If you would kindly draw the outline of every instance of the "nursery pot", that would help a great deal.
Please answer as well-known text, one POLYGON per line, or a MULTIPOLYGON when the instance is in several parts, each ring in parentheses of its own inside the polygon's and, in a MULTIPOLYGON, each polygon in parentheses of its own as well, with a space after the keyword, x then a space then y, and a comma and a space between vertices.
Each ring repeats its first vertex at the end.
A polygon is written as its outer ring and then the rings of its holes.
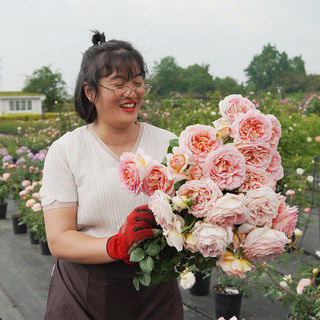
POLYGON ((12 215, 12 220, 13 230, 14 234, 22 234, 27 232, 27 228, 26 224, 19 225, 19 221, 20 215, 18 214, 14 214, 16 215, 12 215))
POLYGON ((30 243, 33 244, 39 244, 39 240, 35 235, 35 233, 29 230, 30 243))
POLYGON ((2 219, 6 219, 7 207, 7 203, 3 203, 5 204, 0 204, 0 220, 2 219))
POLYGON ((189 289, 190 294, 197 296, 204 296, 209 294, 210 283, 211 277, 209 276, 204 279, 203 278, 205 275, 205 273, 200 272, 196 272, 195 275, 196 281, 194 285, 189 289))
POLYGON ((215 310, 216 315, 216 319, 220 319, 218 318, 223 317, 226 319, 229 319, 235 316, 239 319, 240 319, 240 314, 242 298, 242 292, 235 294, 224 293, 217 291, 216 287, 214 287, 215 310))
POLYGON ((48 242, 46 240, 44 241, 40 240, 40 244, 41 254, 44 255, 51 255, 51 253, 48 246, 48 242))

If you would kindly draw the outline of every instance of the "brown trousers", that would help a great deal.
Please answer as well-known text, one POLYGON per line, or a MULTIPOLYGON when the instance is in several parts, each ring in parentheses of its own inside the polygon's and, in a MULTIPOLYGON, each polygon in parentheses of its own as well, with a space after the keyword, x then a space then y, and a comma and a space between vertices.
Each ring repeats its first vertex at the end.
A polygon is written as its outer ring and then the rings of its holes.
POLYGON ((148 287, 141 287, 140 291, 136 291, 132 284, 132 280, 139 266, 130 266, 121 261, 106 264, 96 265, 86 265, 74 263, 63 260, 57 260, 51 280, 48 297, 47 308, 45 316, 45 320, 85 320, 93 319, 98 320, 157 320, 183 320, 182 298, 175 278, 165 283, 148 287))

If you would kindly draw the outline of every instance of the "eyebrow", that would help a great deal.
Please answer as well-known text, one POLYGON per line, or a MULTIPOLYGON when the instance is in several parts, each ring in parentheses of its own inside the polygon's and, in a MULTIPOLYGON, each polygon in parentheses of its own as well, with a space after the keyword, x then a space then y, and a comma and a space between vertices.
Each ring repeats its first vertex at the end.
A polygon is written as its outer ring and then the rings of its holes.
MULTIPOLYGON (((110 79, 113 80, 122 79, 127 80, 128 78, 126 76, 119 74, 111 76, 110 75, 110 79)), ((139 77, 139 76, 143 76, 143 74, 141 73, 139 73, 135 75, 134 74, 133 79, 139 77)))

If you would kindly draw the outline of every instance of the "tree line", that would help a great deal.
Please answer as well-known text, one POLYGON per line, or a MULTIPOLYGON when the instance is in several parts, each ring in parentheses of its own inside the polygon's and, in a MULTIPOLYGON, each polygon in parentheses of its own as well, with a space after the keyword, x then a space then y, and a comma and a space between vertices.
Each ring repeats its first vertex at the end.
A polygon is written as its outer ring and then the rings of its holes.
MULTIPOLYGON (((313 92, 320 91, 320 74, 306 74, 305 63, 301 56, 297 56, 289 58, 287 52, 280 52, 275 45, 268 44, 263 47, 262 52, 254 56, 249 65, 244 71, 248 80, 244 83, 239 83, 234 78, 230 77, 221 78, 212 76, 209 71, 210 64, 194 64, 184 68, 178 65, 173 56, 168 56, 155 63, 150 74, 148 81, 153 87, 152 94, 164 97, 169 96, 173 93, 182 95, 190 95, 196 97, 204 97, 208 93, 216 91, 220 91, 223 96, 232 93, 246 94, 250 91, 258 92, 260 91, 279 92, 286 94, 300 92, 313 92)), ((44 108, 49 111, 57 111, 68 97, 66 88, 66 84, 60 71, 51 71, 51 66, 45 66, 34 71, 32 75, 26 77, 25 84, 23 91, 45 94, 47 98, 44 102, 44 108)))

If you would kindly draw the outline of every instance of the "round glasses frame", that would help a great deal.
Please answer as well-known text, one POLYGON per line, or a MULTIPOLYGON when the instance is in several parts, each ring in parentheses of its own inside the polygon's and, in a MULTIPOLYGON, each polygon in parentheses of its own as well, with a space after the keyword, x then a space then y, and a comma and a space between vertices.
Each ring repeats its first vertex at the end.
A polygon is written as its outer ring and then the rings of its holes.
POLYGON ((104 85, 100 84, 100 86, 107 89, 112 90, 115 96, 120 99, 124 99, 128 97, 131 93, 133 91, 135 91, 136 95, 139 97, 143 97, 147 95, 150 91, 152 87, 151 85, 145 84, 132 88, 128 86, 116 86, 113 88, 108 87, 104 85), (142 89, 140 88, 144 88, 144 93, 143 95, 139 95, 137 92, 137 90, 142 89), (120 90, 121 92, 121 89, 124 89, 123 93, 122 91, 120 96, 116 94, 116 90, 120 90), (126 89, 128 91, 125 91, 126 89))

